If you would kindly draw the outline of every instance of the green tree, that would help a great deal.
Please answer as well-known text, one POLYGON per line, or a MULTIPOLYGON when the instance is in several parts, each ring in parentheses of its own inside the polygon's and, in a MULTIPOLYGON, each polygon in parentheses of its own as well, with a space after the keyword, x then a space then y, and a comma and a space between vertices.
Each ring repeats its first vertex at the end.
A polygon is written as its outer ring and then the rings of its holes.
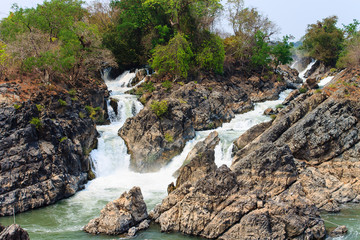
POLYGON ((268 67, 271 61, 270 52, 271 54, 271 47, 270 47, 268 42, 265 41, 265 37, 266 37, 264 33, 260 31, 257 31, 255 35, 255 45, 252 50, 251 63, 254 69, 260 69, 263 73, 264 69, 268 67))
POLYGON ((200 50, 196 55, 196 60, 199 67, 205 70, 209 71, 213 71, 217 73, 223 73, 223 67, 225 55, 223 40, 218 36, 209 32, 208 31, 205 35, 206 37, 203 42, 200 48, 200 50))
POLYGON ((191 60, 193 56, 193 53, 188 42, 182 34, 178 33, 174 38, 173 37, 165 47, 160 45, 156 47, 152 58, 151 65, 157 72, 157 73, 161 75, 167 73, 175 77, 181 77, 186 78, 188 74, 190 67, 191 60))
POLYGON ((288 36, 284 36, 282 41, 277 43, 272 47, 271 52, 271 53, 273 57, 273 62, 275 66, 275 70, 279 64, 287 64, 293 61, 291 50, 293 48, 294 44, 289 42, 290 37, 288 36))
POLYGON ((307 52, 310 57, 323 61, 327 65, 335 66, 336 62, 343 47, 344 38, 344 34, 342 30, 336 27, 336 24, 338 19, 336 16, 332 16, 319 21, 315 24, 308 25, 305 36, 303 38, 303 44, 302 48, 307 52))

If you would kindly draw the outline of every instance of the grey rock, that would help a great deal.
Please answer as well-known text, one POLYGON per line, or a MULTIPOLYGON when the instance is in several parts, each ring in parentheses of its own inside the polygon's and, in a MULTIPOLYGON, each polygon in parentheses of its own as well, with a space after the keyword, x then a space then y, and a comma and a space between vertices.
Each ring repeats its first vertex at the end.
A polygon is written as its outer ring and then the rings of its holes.
POLYGON ((18 225, 17 224, 13 224, 3 229, 0 228, 0 240, 28 240, 30 239, 28 233, 18 225))

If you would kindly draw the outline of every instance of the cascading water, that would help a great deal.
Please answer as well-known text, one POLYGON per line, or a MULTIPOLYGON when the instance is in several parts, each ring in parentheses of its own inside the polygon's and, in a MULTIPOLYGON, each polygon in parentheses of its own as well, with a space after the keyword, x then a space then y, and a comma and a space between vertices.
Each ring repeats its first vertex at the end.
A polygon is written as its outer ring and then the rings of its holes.
MULTIPOLYGON (((123 191, 127 191, 134 186, 140 186, 149 210, 162 200, 166 196, 167 185, 175 180, 173 173, 182 165, 184 160, 196 143, 206 138, 212 130, 196 132, 196 137, 187 143, 181 154, 173 158, 169 164, 158 172, 143 174, 133 172, 128 169, 130 159, 124 142, 118 135, 118 131, 127 119, 133 116, 141 110, 142 106, 136 97, 125 93, 129 88, 129 84, 134 77, 135 73, 126 72, 114 80, 108 79, 108 73, 104 72, 104 78, 109 90, 111 90, 111 97, 118 101, 118 114, 116 115, 111 106, 108 106, 111 125, 96 126, 100 136, 97 149, 91 152, 91 156, 94 162, 96 178, 88 183, 83 191, 78 192, 75 196, 61 201, 54 205, 20 214, 16 216, 16 221, 29 232, 31 239, 115 239, 104 235, 93 236, 81 231, 82 227, 86 225, 90 219, 99 216, 100 211, 107 203, 119 197, 123 191)), ((291 90, 287 90, 280 95, 280 100, 256 103, 252 111, 238 115, 230 122, 217 129, 221 141, 215 149, 215 161, 218 166, 224 164, 231 165, 232 142, 244 132, 258 123, 270 120, 268 116, 263 115, 264 110, 269 107, 274 107, 286 97, 291 90)), ((134 239, 169 239, 173 240, 200 239, 179 234, 169 234, 161 233, 158 226, 153 226, 148 230, 138 234, 134 239)), ((2 224, 12 224, 12 217, 1 218, 2 224)))

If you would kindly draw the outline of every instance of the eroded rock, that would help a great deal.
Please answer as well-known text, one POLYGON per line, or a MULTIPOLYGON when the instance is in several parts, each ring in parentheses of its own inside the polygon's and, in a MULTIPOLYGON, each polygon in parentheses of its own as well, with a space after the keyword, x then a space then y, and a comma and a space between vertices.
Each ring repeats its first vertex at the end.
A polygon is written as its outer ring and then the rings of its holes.
MULTIPOLYGON (((99 234, 101 233, 109 235, 118 235, 129 231, 133 227, 135 227, 144 220, 148 217, 146 204, 145 203, 141 191, 139 187, 133 187, 128 193, 124 192, 118 199, 108 203, 101 211, 100 217, 92 219, 84 228, 83 230, 89 233, 94 234, 99 234)), ((137 230, 136 227, 130 231, 130 234, 135 234, 137 230)), ((145 222, 140 226, 145 227, 145 222)))
POLYGON ((27 232, 18 225, 17 224, 13 224, 11 225, 2 229, 0 226, 0 240, 29 240, 30 238, 27 232))

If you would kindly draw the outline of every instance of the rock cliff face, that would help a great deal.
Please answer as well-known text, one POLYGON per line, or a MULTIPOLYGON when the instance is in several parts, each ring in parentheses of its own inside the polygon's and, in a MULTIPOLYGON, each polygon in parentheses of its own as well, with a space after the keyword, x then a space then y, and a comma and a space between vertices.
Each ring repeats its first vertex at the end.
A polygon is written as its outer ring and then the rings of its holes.
POLYGON ((172 87, 170 93, 163 88, 160 83, 154 83, 155 91, 151 93, 146 93, 142 97, 147 103, 143 110, 136 116, 127 120, 124 125, 119 131, 119 135, 126 141, 131 158, 131 166, 133 170, 143 172, 156 171, 166 164, 171 158, 179 153, 184 147, 186 142, 195 136, 195 130, 200 130, 211 129, 219 126, 224 122, 230 121, 234 117, 236 113, 240 113, 250 110, 253 106, 253 102, 272 99, 276 99, 281 91, 285 89, 286 82, 277 82, 274 74, 273 79, 254 76, 248 79, 244 79, 234 76, 226 79, 200 78, 199 83, 195 82, 183 83, 172 83, 172 87), (155 100, 167 100, 168 111, 162 117, 157 117, 151 109, 151 103, 155 100))
MULTIPOLYGON (((101 211, 100 217, 93 219, 84 227, 84 231, 93 234, 99 234, 101 233, 109 235, 117 235, 128 232, 130 228, 134 227, 143 221, 148 217, 146 204, 145 204, 140 188, 134 186, 128 193, 124 192, 118 199, 108 203, 101 211)), ((147 223, 146 220, 143 225, 147 223)))
MULTIPOLYGON (((183 179, 163 201, 149 215, 160 225, 162 231, 178 231, 188 234, 214 239, 321 239, 326 235, 324 224, 319 215, 319 209, 332 212, 339 211, 339 204, 350 202, 360 202, 359 174, 360 142, 359 134, 360 106, 357 96, 360 92, 358 75, 360 71, 347 70, 334 77, 332 86, 319 91, 309 91, 296 97, 277 116, 273 122, 252 128, 237 140, 238 148, 230 168, 224 166, 204 172, 198 179, 187 181, 183 179)), ((200 158, 196 160, 200 165, 200 158)))
MULTIPOLYGON (((0 216, 13 215, 13 208, 17 213, 51 204, 63 198, 69 197, 82 188, 89 178, 93 177, 91 170, 91 162, 89 158, 89 152, 96 147, 98 134, 96 130, 94 121, 89 117, 90 113, 85 110, 85 105, 103 108, 106 94, 106 88, 100 88, 96 90, 86 89, 71 95, 64 93, 40 91, 30 100, 19 102, 13 105, 3 104, 0 111, 0 216)), ((104 111, 100 109, 96 112, 104 111)))

